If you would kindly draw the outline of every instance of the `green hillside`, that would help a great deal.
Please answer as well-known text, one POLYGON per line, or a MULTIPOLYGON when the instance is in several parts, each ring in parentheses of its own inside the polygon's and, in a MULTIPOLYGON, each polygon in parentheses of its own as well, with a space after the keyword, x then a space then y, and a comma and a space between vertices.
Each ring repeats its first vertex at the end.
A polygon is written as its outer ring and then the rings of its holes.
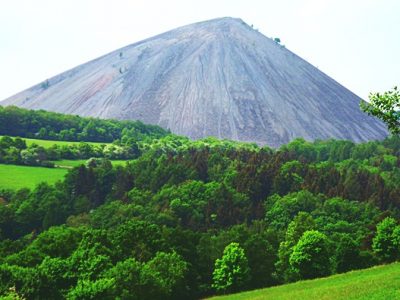
POLYGON ((363 299, 400 299, 400 264, 396 263, 391 265, 379 266, 364 270, 350 272, 325 278, 298 282, 291 284, 235 294, 210 298, 214 300, 222 300, 226 299, 241 300, 250 299, 255 300, 268 299, 295 300, 299 299, 316 300, 335 300, 344 299, 348 300, 363 299))
MULTIPOLYGON (((38 183, 45 182, 49 184, 52 184, 59 180, 62 180, 69 169, 73 167, 85 164, 87 160, 61 160, 59 161, 54 161, 56 168, 51 168, 36 166, 27 166, 3 164, 0 164, 0 189, 9 189, 16 190, 22 188, 34 188, 38 183)), ((116 161, 111 161, 114 166, 127 164, 125 160, 114 160, 116 161)))
MULTIPOLYGON (((49 140, 39 139, 23 138, 24 141, 25 139, 26 144, 28 147, 34 144, 45 148, 49 148, 53 146, 53 145, 64 146, 77 145, 81 143, 83 143, 82 142, 66 141, 49 140)), ((109 143, 91 142, 83 142, 86 143, 92 145, 110 144, 109 143)), ((4 136, 0 135, 0 139, 4 136)))
POLYGON ((107 120, 95 118, 81 117, 73 115, 67 115, 39 110, 28 110, 12 106, 4 107, 0 106, 0 135, 18 136, 28 138, 40 138, 48 140, 98 142, 112 142, 117 139, 128 138, 133 138, 136 140, 150 140, 168 135, 168 132, 158 126, 152 125, 146 125, 139 121, 129 121, 107 120))
MULTIPOLYGON (((52 161, 55 165, 57 167, 75 167, 83 164, 85 165, 87 161, 88 160, 55 160, 57 161, 52 161)), ((111 160, 111 162, 113 165, 114 166, 122 165, 122 166, 126 164, 127 160, 111 160)))

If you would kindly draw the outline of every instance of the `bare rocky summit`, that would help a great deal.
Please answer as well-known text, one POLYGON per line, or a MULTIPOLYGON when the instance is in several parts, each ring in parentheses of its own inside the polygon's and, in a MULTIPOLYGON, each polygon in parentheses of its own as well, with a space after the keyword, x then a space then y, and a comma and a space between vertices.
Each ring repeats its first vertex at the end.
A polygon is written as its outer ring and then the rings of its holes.
POLYGON ((384 124, 360 111, 359 106, 360 98, 304 60, 254 29, 239 19, 222 18, 185 26, 122 48, 56 76, 4 100, 0 105, 13 105, 33 109, 42 109, 64 113, 105 118, 138 119, 146 123, 157 124, 172 131, 195 139, 208 136, 265 144, 276 147, 300 136, 308 140, 335 138, 351 140, 357 142, 384 138, 387 134, 384 124))

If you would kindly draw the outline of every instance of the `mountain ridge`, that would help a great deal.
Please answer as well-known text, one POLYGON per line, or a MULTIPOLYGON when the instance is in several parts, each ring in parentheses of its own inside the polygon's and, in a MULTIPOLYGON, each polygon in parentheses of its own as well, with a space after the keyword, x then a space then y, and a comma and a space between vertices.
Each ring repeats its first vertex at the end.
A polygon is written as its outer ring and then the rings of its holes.
POLYGON ((182 134, 194 139, 210 136, 252 142, 277 147, 297 137, 302 137, 308 140, 333 138, 348 139, 358 142, 386 137, 387 133, 384 124, 362 113, 358 106, 361 99, 334 80, 298 56, 252 28, 240 19, 224 17, 183 26, 121 48, 55 76, 40 84, 36 85, 5 100, 1 104, 105 118, 128 119, 137 119, 147 123, 159 125, 178 134, 182 134))

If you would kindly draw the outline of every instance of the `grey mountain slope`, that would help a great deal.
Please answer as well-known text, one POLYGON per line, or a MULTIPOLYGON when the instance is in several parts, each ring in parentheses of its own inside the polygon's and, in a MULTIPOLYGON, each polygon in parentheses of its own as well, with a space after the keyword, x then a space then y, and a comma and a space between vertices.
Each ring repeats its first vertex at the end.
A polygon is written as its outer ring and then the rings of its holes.
POLYGON ((44 109, 64 113, 105 118, 138 119, 146 123, 157 124, 172 131, 195 139, 207 136, 254 142, 276 147, 300 136, 308 140, 335 138, 352 140, 356 142, 383 138, 388 134, 383 123, 362 113, 359 108, 360 98, 302 59, 250 27, 240 19, 222 18, 188 25, 122 48, 49 79, 48 87, 38 84, 5 100, 1 105, 13 105, 34 109, 44 109))

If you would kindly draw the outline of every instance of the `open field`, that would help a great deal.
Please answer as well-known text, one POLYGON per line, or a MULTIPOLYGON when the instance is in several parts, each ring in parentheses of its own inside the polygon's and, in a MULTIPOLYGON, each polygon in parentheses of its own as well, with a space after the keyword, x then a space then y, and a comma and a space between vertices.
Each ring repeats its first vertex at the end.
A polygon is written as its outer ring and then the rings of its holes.
MULTIPOLYGON (((45 140, 40 139, 36 139, 22 138, 23 139, 26 141, 27 146, 34 144, 36 144, 45 148, 48 148, 56 144, 60 146, 65 145, 69 145, 78 144, 82 142, 63 141, 45 140)), ((90 142, 86 142, 84 143, 95 145, 108 144, 106 143, 90 142)), ((1 135, 0 138, 2 137, 1 135)))
MULTIPOLYGON (((64 160, 52 161, 56 166, 61 167, 73 167, 78 166, 87 162, 86 158, 85 160, 64 160)), ((111 160, 111 162, 114 166, 121 165, 125 165, 127 161, 128 160, 111 160)))
MULTIPOLYGON (((26 166, 7 164, 0 164, 0 189, 5 188, 9 189, 30 188, 34 188, 39 182, 45 182, 52 184, 59 180, 61 181, 70 168, 77 166, 81 164, 85 164, 87 160, 61 160, 59 161, 53 161, 57 168, 47 168, 36 166, 26 166)), ((114 166, 121 165, 125 165, 127 161, 125 160, 115 160, 111 161, 114 166)))
POLYGON ((14 189, 25 188, 34 188, 38 183, 42 182, 46 182, 52 184, 59 180, 62 180, 67 171, 66 169, 58 168, 48 168, 32 166, 26 166, 12 165, 0 164, 0 188, 14 189))
POLYGON ((215 300, 222 300, 226 299, 239 300, 251 299, 254 300, 268 299, 293 300, 335 300, 342 299, 351 300, 360 299, 377 300, 383 299, 387 300, 394 299, 400 299, 400 263, 396 263, 390 265, 380 266, 358 271, 354 271, 325 278, 305 281, 274 287, 241 293, 224 296, 209 298, 215 300))

